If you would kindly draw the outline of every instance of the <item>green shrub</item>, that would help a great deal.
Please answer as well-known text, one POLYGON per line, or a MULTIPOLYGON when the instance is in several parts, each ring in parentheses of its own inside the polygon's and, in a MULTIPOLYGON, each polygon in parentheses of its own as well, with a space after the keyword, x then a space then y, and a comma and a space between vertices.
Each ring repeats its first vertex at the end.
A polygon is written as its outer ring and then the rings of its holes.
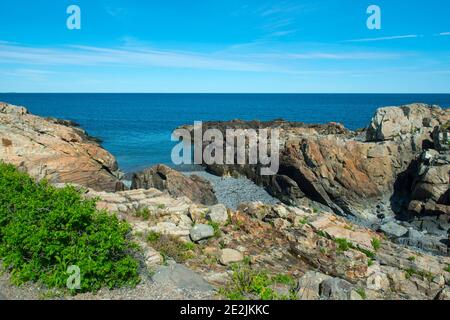
POLYGON ((39 282, 51 288, 65 288, 68 277, 67 268, 72 265, 80 267, 81 285, 80 291, 95 291, 105 286, 110 288, 137 284, 139 280, 138 273, 138 262, 131 256, 136 248, 128 238, 130 226, 104 211, 97 211, 95 200, 84 200, 79 192, 73 187, 58 189, 45 182, 36 183, 27 175, 16 170, 13 166, 0 163, 0 256, 6 269, 11 272, 13 283, 20 284, 30 281, 39 282))

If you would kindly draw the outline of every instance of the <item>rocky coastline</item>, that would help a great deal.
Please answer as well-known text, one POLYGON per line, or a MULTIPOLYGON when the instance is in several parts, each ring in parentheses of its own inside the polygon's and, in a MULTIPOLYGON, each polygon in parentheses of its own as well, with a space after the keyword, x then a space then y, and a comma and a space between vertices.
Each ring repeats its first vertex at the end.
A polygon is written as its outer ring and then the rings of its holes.
MULTIPOLYGON (((268 122, 251 121, 209 122, 203 123, 203 130, 217 129, 224 133, 227 128, 242 129, 245 136, 247 129, 272 128, 280 129, 281 148, 279 173, 273 176, 261 176, 258 165, 205 165, 207 171, 219 175, 242 175, 262 186, 272 195, 287 204, 324 207, 351 220, 384 232, 394 240, 448 256, 448 237, 450 209, 449 190, 450 152, 448 136, 450 111, 436 106, 421 104, 412 104, 407 106, 379 108, 366 129, 351 131, 339 124, 311 125, 280 120, 268 122)), ((188 130, 193 131, 193 127, 185 126, 188 130)), ((225 138, 224 151, 227 144, 225 138)))
MULTIPOLYGON (((142 286, 166 287, 179 292, 179 298, 190 298, 184 292, 199 292, 198 298, 231 298, 234 286, 234 273, 258 270, 270 279, 289 279, 289 281, 266 280, 265 292, 271 292, 271 298, 285 298, 309 300, 418 299, 450 299, 450 265, 448 233, 450 227, 449 176, 450 165, 449 132, 450 110, 423 104, 382 108, 378 110, 366 129, 352 132, 339 124, 311 125, 278 120, 269 122, 250 121, 208 122, 203 127, 221 129, 279 128, 281 141, 280 171, 276 176, 261 177, 258 166, 205 166, 208 172, 221 176, 244 176, 263 188, 280 203, 248 202, 231 209, 220 202, 212 184, 199 175, 185 175, 162 165, 133 174, 130 191, 121 180, 122 176, 114 157, 81 129, 69 122, 42 118, 29 114, 25 108, 0 103, 0 161, 11 163, 37 180, 46 179, 56 186, 77 185, 87 199, 98 199, 97 206, 131 223, 133 239, 141 246, 142 275, 146 279, 137 290, 145 291, 143 298, 158 299, 142 286)), ((259 299, 262 292, 240 292, 240 298, 259 299)), ((122 295, 113 290, 103 294, 115 298, 134 298, 133 294, 122 295)), ((15 293, 5 294, 0 280, 0 294, 12 299, 15 293)))

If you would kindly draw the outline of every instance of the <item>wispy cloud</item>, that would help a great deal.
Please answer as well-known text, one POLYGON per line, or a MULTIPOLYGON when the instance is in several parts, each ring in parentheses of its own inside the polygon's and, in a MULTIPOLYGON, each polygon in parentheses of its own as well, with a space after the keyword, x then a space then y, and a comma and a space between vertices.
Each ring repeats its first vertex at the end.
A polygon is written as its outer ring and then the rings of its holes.
POLYGON ((268 59, 287 60, 375 60, 398 59, 404 57, 411 54, 399 53, 369 52, 354 52, 344 53, 322 52, 293 53, 292 53, 272 53, 250 54, 248 56, 256 58, 268 59))
POLYGON ((277 4, 265 5, 258 8, 254 13, 261 19, 262 23, 260 29, 266 33, 264 38, 270 38, 283 37, 298 32, 297 24, 297 20, 301 12, 308 12, 312 10, 311 6, 303 4, 299 4, 291 1, 283 1, 277 4))
POLYGON ((264 5, 257 10, 257 11, 261 17, 267 17, 282 14, 294 14, 301 10, 305 10, 310 8, 309 6, 302 4, 294 3, 290 1, 283 1, 275 5, 264 5))
POLYGON ((127 10, 124 8, 120 8, 106 7, 105 9, 107 13, 108 14, 113 17, 117 17, 123 15, 127 13, 127 10))
POLYGON ((383 41, 390 40, 405 39, 416 38, 420 37, 420 35, 410 34, 412 35, 408 35, 390 36, 386 37, 370 38, 366 38, 358 39, 346 40, 342 42, 364 42, 383 41))
POLYGON ((443 36, 449 36, 450 34, 450 32, 442 32, 438 35, 443 36))
POLYGON ((82 46, 72 46, 53 48, 41 48, 4 44, 0 44, 0 62, 11 63, 26 65, 38 65, 91 66, 117 66, 140 67, 162 67, 185 68, 215 70, 236 71, 251 71, 255 72, 268 71, 277 71, 274 66, 248 61, 218 57, 206 54, 193 52, 183 52, 163 50, 158 50, 145 47, 138 48, 134 47, 131 48, 127 47, 109 48, 82 46))

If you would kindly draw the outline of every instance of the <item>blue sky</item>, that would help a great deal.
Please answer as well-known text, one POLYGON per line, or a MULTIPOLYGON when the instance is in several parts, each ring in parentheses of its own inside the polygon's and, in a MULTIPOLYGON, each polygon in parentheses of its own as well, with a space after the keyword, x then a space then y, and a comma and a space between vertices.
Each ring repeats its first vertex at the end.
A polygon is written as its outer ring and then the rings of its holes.
POLYGON ((39 0, 1 0, 0 5, 0 92, 275 92, 297 92, 301 93, 330 92, 364 92, 450 93, 450 2, 446 0, 413 1, 399 0, 328 0, 316 1, 289 0, 283 1, 191 0, 146 1, 138 0, 39 0), (81 8, 81 30, 69 30, 66 26, 66 8, 74 3, 81 8), (374 4, 381 8, 382 30, 369 30, 366 25, 368 6, 374 4))

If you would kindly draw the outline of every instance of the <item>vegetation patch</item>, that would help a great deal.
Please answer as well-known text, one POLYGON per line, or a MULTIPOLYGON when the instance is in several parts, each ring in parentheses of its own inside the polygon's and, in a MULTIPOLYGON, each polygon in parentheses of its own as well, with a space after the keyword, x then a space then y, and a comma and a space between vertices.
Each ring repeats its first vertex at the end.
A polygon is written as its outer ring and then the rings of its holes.
POLYGON ((372 246, 375 251, 378 251, 380 249, 381 245, 381 241, 379 239, 375 238, 373 238, 371 242, 372 246))
POLYGON ((423 271, 412 268, 409 268, 405 270, 406 278, 408 279, 415 275, 422 278, 424 280, 432 281, 434 277, 434 276, 431 272, 423 271))
POLYGON ((362 299, 366 300, 367 299, 367 295, 364 289, 362 288, 358 289, 356 291, 362 298, 362 299))
POLYGON ((139 282, 138 269, 138 262, 133 256, 137 246, 130 241, 130 227, 127 223, 119 221, 116 216, 97 210, 95 200, 85 200, 77 189, 69 186, 59 190, 44 181, 37 183, 27 175, 18 171, 14 166, 0 163, 0 256, 7 271, 11 272, 13 283, 22 284, 29 281, 41 283, 50 288, 65 288, 69 277, 68 268, 74 265, 80 270, 80 292, 95 291, 103 287, 113 288, 128 285, 134 286, 139 282))
POLYGON ((214 230, 214 237, 219 238, 222 236, 222 232, 219 224, 215 222, 209 221, 208 223, 214 230))
POLYGON ((248 265, 242 264, 236 264, 231 267, 233 272, 231 281, 227 287, 221 290, 221 294, 224 295, 227 299, 234 300, 261 299, 259 300, 287 300, 296 298, 295 291, 295 280, 288 275, 281 274, 272 276, 263 271, 256 271, 248 265), (272 287, 277 284, 281 284, 289 286, 289 294, 278 294, 272 287))
POLYGON ((342 238, 336 238, 334 240, 337 245, 337 249, 338 253, 348 251, 349 249, 353 249, 361 252, 365 254, 368 258, 373 260, 375 257, 375 253, 359 246, 356 246, 346 239, 342 238))
POLYGON ((173 236, 163 235, 153 232, 148 235, 147 240, 154 249, 160 252, 165 262, 169 259, 172 259, 178 263, 183 263, 192 258, 193 256, 193 250, 195 250, 195 244, 188 242, 183 242, 178 238, 173 236))
POLYGON ((148 220, 151 216, 151 210, 150 212, 149 208, 145 207, 146 208, 138 208, 140 209, 136 210, 135 215, 136 217, 141 218, 145 220, 148 220))

